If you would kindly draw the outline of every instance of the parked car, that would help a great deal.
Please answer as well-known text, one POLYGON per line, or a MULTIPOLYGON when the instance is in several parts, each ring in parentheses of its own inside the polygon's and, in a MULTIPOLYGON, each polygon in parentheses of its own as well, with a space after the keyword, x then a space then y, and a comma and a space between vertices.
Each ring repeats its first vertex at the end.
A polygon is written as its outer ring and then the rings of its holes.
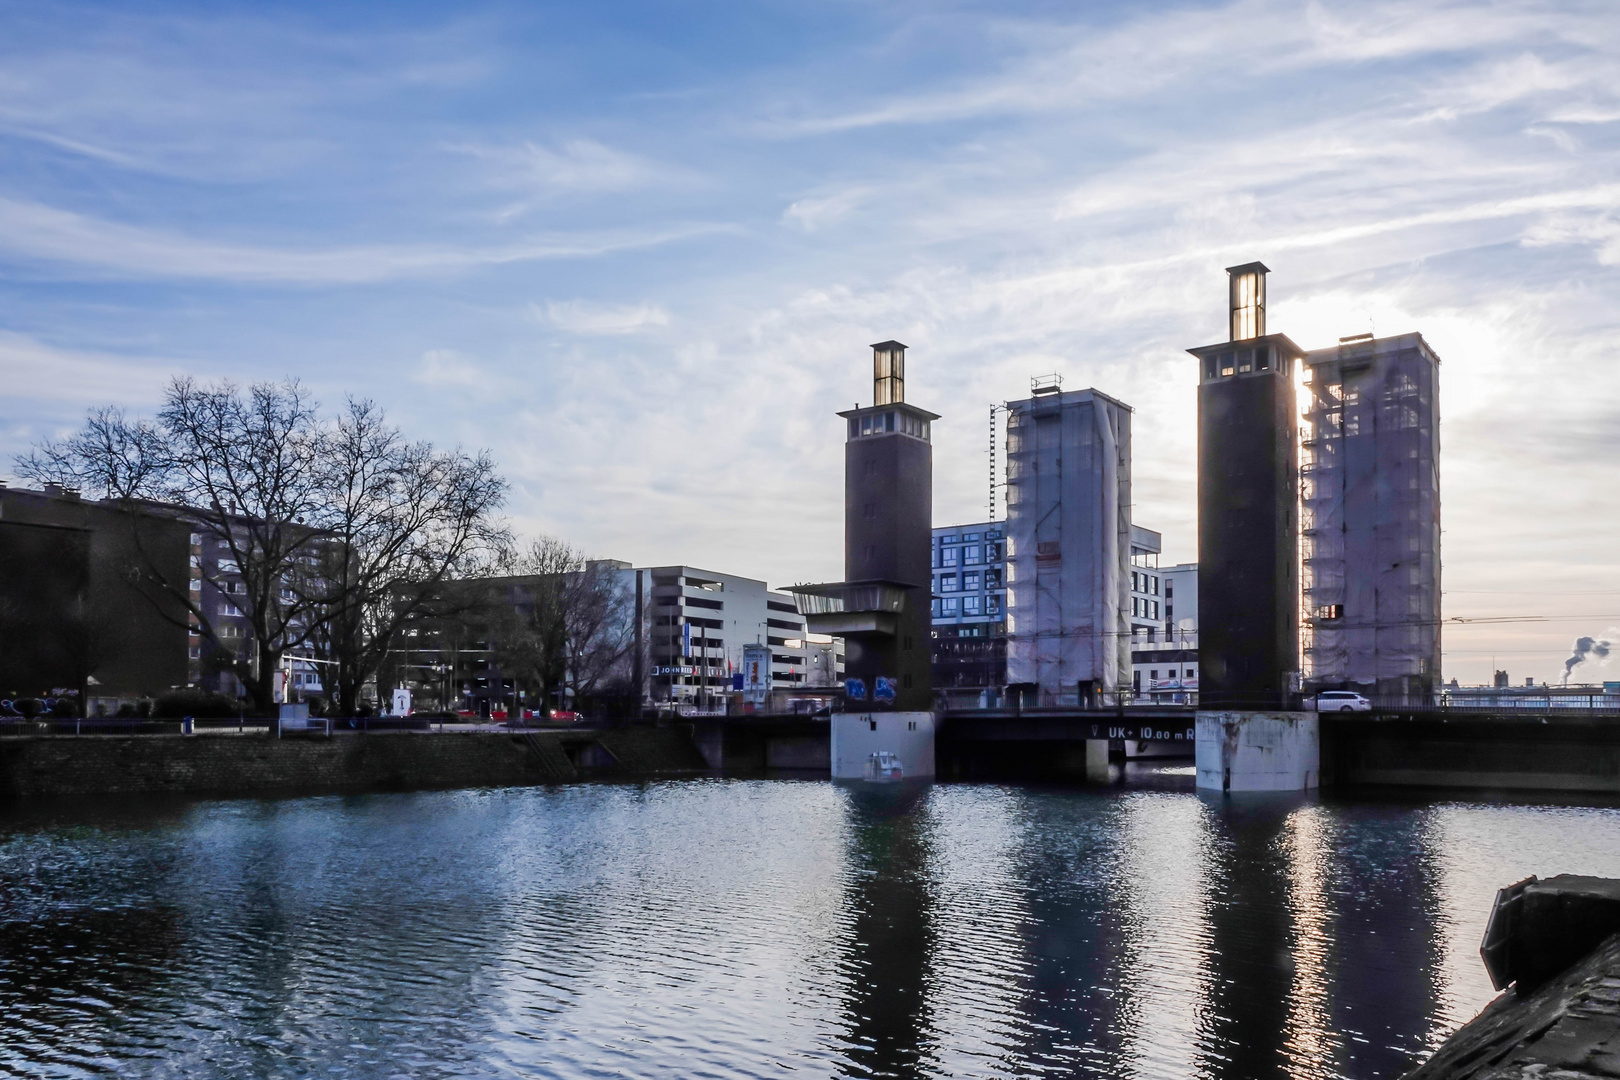
POLYGON ((560 722, 577 722, 584 718, 579 713, 575 711, 555 710, 551 713, 550 717, 553 721, 560 722))
POLYGON ((1318 712, 1327 711, 1371 711, 1372 707, 1370 700, 1361 694, 1351 691, 1336 690, 1319 692, 1316 696, 1316 707, 1318 712))

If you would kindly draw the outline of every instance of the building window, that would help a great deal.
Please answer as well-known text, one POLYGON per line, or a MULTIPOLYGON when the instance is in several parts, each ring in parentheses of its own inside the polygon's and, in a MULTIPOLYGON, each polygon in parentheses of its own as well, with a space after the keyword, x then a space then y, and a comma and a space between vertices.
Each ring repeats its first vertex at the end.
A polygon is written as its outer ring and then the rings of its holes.
POLYGON ((955 591, 958 587, 958 578, 956 574, 946 574, 941 576, 941 583, 940 587, 941 591, 955 591))
POLYGON ((1159 578, 1150 576, 1148 579, 1150 587, 1150 592, 1154 595, 1159 595, 1159 578))
POLYGON ((983 579, 985 588, 992 588, 999 587, 1001 580, 1001 573, 997 570, 985 570, 983 579))
POLYGON ((936 598, 932 602, 932 617, 937 618, 941 616, 942 605, 941 600, 936 598))
POLYGON ((976 533, 962 534, 962 540, 970 542, 980 540, 980 534, 976 533))
POLYGON ((1159 617, 1159 603, 1156 601, 1151 601, 1151 614, 1147 617, 1157 620, 1159 617))
POLYGON ((953 567, 958 565, 960 548, 947 547, 942 549, 942 566, 953 567))
POLYGON ((1223 377, 1231 377, 1234 373, 1235 354, 1230 352, 1220 354, 1220 375, 1223 377))
POLYGON ((962 585, 963 591, 977 591, 980 587, 980 574, 976 572, 968 572, 963 574, 963 581, 962 585))
POLYGON ((968 546, 963 549, 963 562, 969 564, 979 564, 982 560, 982 549, 980 545, 974 545, 968 546))
POLYGON ((967 596, 962 598, 963 613, 966 615, 978 615, 981 611, 981 597, 976 596, 967 596))
POLYGON ((941 601, 942 607, 942 615, 946 617, 955 617, 958 613, 958 599, 953 597, 951 598, 946 598, 941 601))
POLYGON ((1000 544, 987 544, 985 550, 985 558, 987 562, 995 562, 1000 560, 1002 556, 1002 548, 1000 544))
POLYGON ((1001 605, 1001 598, 995 594, 990 594, 985 598, 986 612, 989 614, 995 614, 999 612, 1001 605))
POLYGON ((1212 355, 1205 358, 1205 379, 1215 379, 1218 375, 1218 362, 1216 356, 1212 355))

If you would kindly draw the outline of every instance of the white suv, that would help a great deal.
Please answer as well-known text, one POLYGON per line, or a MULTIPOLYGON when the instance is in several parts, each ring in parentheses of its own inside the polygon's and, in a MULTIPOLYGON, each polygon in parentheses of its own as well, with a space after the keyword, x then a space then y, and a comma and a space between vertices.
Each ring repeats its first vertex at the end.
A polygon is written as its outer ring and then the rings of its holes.
POLYGON ((1316 711, 1371 711, 1372 707, 1369 699, 1358 693, 1351 691, 1334 690, 1336 691, 1324 691, 1316 695, 1316 711))

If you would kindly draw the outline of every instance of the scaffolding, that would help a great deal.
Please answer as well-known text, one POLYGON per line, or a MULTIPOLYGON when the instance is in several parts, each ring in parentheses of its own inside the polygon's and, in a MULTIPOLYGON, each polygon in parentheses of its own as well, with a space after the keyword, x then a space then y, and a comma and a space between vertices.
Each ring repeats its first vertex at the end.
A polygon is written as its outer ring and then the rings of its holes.
POLYGON ((1418 333, 1380 339, 1362 336, 1305 357, 1308 399, 1301 445, 1303 612, 1302 628, 1307 689, 1352 688, 1385 697, 1426 698, 1439 682, 1441 634, 1438 358, 1418 333))
POLYGON ((1034 685, 1039 705, 1091 704, 1128 688, 1130 679, 1129 574, 1131 491, 1131 408, 1093 389, 1065 393, 1055 386, 1038 387, 1029 399, 1007 403, 1007 515, 1009 598, 1007 652, 1008 685, 1034 685))

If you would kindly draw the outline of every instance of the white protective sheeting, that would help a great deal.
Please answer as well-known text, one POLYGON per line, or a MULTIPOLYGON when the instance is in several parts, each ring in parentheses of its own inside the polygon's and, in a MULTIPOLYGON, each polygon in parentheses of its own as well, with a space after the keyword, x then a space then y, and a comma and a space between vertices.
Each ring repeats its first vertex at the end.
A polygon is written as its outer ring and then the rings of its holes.
POLYGON ((1130 682, 1129 579, 1131 483, 1131 408, 1093 389, 1047 394, 1008 403, 1008 683, 1037 685, 1039 704, 1078 704, 1081 684, 1087 684, 1110 700, 1130 682))
POLYGON ((1309 380, 1301 471, 1304 607, 1304 649, 1307 689, 1348 686, 1378 696, 1425 700, 1438 683, 1440 670, 1440 540, 1438 358, 1418 333, 1362 340, 1308 353, 1305 362, 1309 380))

